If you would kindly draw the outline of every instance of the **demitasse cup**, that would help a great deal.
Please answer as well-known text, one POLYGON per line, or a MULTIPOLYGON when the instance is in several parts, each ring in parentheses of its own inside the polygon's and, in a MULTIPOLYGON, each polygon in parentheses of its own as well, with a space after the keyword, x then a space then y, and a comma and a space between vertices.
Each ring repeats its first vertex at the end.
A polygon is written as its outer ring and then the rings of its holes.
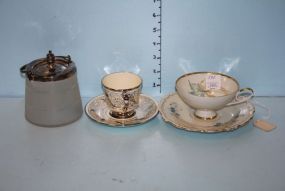
POLYGON ((209 120, 214 119, 218 116, 216 111, 221 109, 228 105, 232 105, 236 97, 241 90, 239 90, 239 84, 237 80, 230 76, 221 73, 209 72, 197 72, 186 74, 180 77, 176 81, 176 90, 181 99, 189 106, 195 110, 194 115, 198 118, 204 120, 209 120))
POLYGON ((142 85, 142 78, 134 73, 128 72, 118 72, 112 73, 107 75, 103 77, 102 82, 101 80, 103 90, 106 97, 107 104, 110 109, 110 115, 115 118, 121 118, 119 119, 129 118, 135 115, 136 111, 136 108, 138 108, 139 102, 139 98, 141 93, 142 85))

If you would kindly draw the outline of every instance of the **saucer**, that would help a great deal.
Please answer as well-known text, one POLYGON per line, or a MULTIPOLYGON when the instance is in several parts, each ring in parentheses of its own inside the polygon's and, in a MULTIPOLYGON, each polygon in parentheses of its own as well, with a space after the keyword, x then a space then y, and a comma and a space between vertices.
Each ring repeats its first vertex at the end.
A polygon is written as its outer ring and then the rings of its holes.
POLYGON ((203 120, 198 118, 194 116, 194 110, 184 103, 178 95, 177 93, 172 93, 161 100, 159 106, 159 110, 161 114, 163 119, 171 124, 176 128, 183 129, 189 131, 207 133, 225 132, 232 131, 241 127, 245 125, 253 118, 255 110, 254 105, 248 102, 241 103, 226 107, 218 111, 218 117, 212 120, 208 121, 203 120))
POLYGON ((88 117, 89 117, 97 122, 108 125, 113 126, 122 126, 135 125, 144 123, 148 121, 157 115, 158 111, 158 107, 156 101, 150 97, 149 97, 145 95, 141 94, 139 100, 139 106, 136 110, 136 114, 130 118, 122 119, 112 117, 109 113, 110 113, 110 109, 107 105, 106 101, 104 100, 106 99, 105 95, 98 96, 93 98, 87 103, 85 107, 85 111, 88 117))

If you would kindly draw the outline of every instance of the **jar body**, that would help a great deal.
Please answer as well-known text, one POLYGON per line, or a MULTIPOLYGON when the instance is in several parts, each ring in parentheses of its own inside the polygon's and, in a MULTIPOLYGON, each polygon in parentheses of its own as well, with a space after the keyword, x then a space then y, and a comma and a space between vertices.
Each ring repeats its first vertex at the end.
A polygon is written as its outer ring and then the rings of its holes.
POLYGON ((28 80, 30 79, 26 78, 25 99, 25 115, 27 120, 37 125, 50 127, 55 126, 60 126, 68 124, 75 121, 80 118, 83 112, 82 108, 82 104, 76 73, 75 74, 65 79, 56 81, 45 81, 47 82, 28 80))

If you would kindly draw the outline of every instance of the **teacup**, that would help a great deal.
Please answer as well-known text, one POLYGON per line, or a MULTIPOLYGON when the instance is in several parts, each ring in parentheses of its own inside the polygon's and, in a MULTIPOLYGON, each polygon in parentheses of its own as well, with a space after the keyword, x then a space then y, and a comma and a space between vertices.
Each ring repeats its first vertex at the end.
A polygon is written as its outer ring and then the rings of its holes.
POLYGON ((197 72, 186 74, 180 77, 176 81, 176 90, 181 99, 189 106, 195 110, 194 114, 197 118, 205 120, 209 120, 213 119, 217 117, 217 113, 216 111, 221 109, 231 102, 234 101, 239 91, 239 84, 237 80, 230 76, 221 73, 209 72, 197 72))
POLYGON ((107 104, 110 109, 110 115, 115 118, 121 118, 119 119, 129 118, 135 115, 136 111, 134 111, 138 108, 139 102, 139 98, 141 93, 142 85, 142 78, 134 73, 128 72, 118 72, 112 73, 107 75, 103 77, 102 81, 102 87, 105 95, 107 99, 106 100, 107 104))

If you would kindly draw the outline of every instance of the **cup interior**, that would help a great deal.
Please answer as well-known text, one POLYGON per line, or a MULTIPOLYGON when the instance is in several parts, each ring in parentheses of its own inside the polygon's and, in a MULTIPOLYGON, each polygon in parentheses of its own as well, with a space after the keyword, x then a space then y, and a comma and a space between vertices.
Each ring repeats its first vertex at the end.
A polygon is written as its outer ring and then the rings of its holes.
POLYGON ((192 73, 186 74, 177 79, 176 84, 176 89, 180 91, 189 91, 190 89, 190 93, 195 96, 204 97, 220 97, 229 95, 237 92, 239 88, 239 85, 237 81, 233 78, 229 76, 219 73, 203 72, 200 72, 196 73, 192 73), (205 80, 208 75, 219 75, 221 80, 221 89, 211 90, 206 90, 206 82, 205 80))
POLYGON ((107 88, 114 90, 121 90, 134 89, 139 87, 142 83, 142 79, 137 75, 133 73, 129 72, 118 72, 116 73, 112 73, 105 76, 102 80, 102 84, 107 88))

